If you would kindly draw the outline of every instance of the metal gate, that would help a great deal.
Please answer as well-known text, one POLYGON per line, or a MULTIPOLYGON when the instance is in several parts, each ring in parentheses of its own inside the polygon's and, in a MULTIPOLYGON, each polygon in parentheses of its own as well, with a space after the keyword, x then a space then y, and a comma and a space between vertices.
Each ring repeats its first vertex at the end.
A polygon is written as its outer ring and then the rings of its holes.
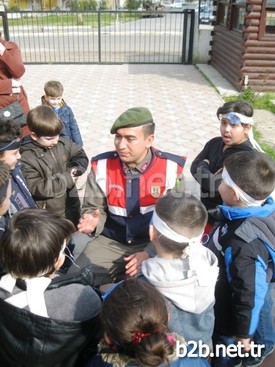
POLYGON ((1 12, 5 38, 16 42, 20 47, 25 64, 42 64, 51 63, 60 64, 89 63, 93 64, 150 63, 173 63, 192 64, 193 41, 195 10, 187 9, 180 12, 151 12, 122 10, 118 11, 89 11, 81 12, 59 11, 35 11, 1 12))

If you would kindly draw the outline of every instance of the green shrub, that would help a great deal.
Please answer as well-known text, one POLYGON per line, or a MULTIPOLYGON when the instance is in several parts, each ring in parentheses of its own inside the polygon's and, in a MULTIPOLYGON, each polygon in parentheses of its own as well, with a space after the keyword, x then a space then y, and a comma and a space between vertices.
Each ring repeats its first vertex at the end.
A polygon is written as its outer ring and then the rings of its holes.
POLYGON ((138 0, 126 0, 125 5, 125 7, 129 10, 137 10, 139 7, 141 2, 138 0))

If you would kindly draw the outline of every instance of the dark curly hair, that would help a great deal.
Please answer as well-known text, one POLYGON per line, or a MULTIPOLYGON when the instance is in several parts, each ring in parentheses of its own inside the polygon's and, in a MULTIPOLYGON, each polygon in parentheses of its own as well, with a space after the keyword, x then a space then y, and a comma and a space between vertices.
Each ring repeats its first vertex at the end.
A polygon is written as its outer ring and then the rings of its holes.
POLYGON ((150 284, 138 279, 130 279, 119 284, 115 288, 108 296, 104 302, 101 317, 104 331, 120 353, 135 359, 139 366, 156 367, 169 362, 169 356, 174 352, 174 346, 170 344, 167 338, 167 329, 168 315, 165 300, 158 290, 150 284), (139 332, 146 335, 137 343, 133 343, 133 337, 139 332))

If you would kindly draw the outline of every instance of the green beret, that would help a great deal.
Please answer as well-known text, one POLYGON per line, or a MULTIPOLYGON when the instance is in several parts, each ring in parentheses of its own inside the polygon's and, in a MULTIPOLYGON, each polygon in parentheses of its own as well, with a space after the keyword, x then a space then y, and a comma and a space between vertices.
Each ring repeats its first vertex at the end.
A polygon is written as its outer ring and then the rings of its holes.
POLYGON ((147 108, 143 107, 134 107, 136 108, 131 108, 127 110, 118 117, 115 121, 110 131, 112 133, 110 134, 115 134, 117 129, 121 128, 130 127, 135 127, 147 124, 153 122, 153 118, 151 113, 147 108))

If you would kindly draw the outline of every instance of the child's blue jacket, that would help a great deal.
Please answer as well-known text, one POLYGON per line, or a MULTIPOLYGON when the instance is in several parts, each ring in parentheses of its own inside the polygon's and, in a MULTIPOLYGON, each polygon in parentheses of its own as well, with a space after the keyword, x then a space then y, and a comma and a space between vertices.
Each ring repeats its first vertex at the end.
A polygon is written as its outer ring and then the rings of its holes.
POLYGON ((211 213, 219 222, 214 229, 207 246, 218 256, 220 271, 215 293, 216 298, 215 309, 215 332, 224 335, 232 335, 244 338, 251 337, 256 331, 258 324, 260 311, 263 305, 269 282, 274 276, 274 257, 272 261, 272 255, 275 256, 275 203, 271 197, 265 201, 264 205, 257 207, 234 208, 223 205, 219 206, 216 210, 211 213))

